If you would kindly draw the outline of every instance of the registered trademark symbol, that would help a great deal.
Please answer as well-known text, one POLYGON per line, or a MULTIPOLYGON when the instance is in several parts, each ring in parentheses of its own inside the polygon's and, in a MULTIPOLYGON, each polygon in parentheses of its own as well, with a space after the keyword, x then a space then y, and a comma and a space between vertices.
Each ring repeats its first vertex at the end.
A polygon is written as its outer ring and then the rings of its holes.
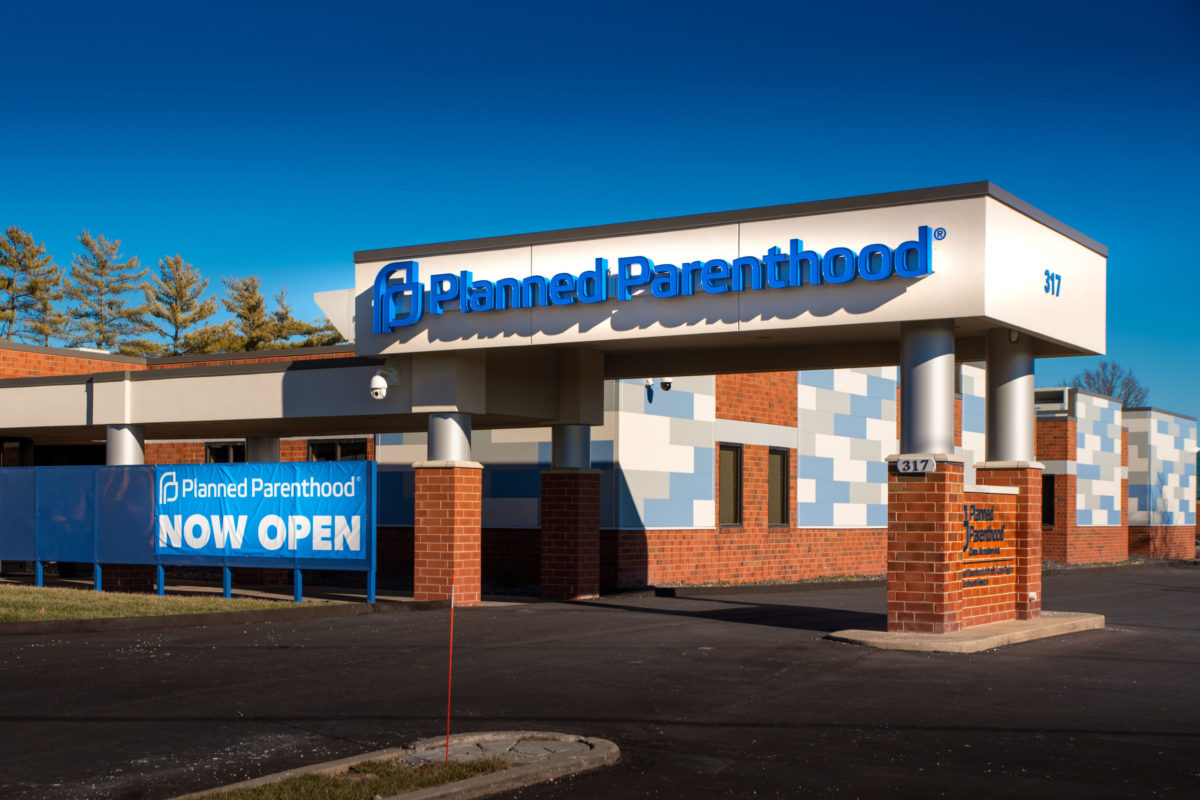
POLYGON ((934 238, 939 241, 945 239, 948 232, 943 228, 940 227, 934 230, 934 238))

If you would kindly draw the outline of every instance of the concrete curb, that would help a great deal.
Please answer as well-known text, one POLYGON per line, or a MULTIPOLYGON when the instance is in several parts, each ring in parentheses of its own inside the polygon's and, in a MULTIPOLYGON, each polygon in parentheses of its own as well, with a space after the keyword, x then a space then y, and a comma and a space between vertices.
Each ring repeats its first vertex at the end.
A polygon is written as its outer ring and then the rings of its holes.
POLYGON ((919 652, 974 653, 1020 643, 1090 630, 1104 629, 1105 617, 1098 614, 1044 611, 1037 619, 994 623, 947 634, 903 633, 849 629, 829 634, 826 638, 880 649, 919 652))
MULTIPOLYGON (((456 734, 450 737, 450 746, 526 738, 560 741, 578 741, 590 746, 590 751, 583 755, 559 755, 539 762, 515 766, 504 770, 442 785, 394 795, 384 800, 468 800, 549 781, 617 763, 621 754, 616 744, 608 740, 560 733, 527 731, 498 731, 456 734)), ((176 797, 171 800, 199 800, 216 793, 235 789, 252 788, 306 774, 325 774, 337 772, 366 761, 396 758, 419 750, 445 746, 446 739, 441 737, 418 740, 409 748, 392 748, 280 772, 252 779, 176 797)))
POLYGON ((76 620, 60 620, 0 622, 0 635, 35 634, 59 634, 146 630, 273 622, 283 622, 358 616, 376 613, 399 613, 449 607, 449 601, 406 601, 373 604, 338 602, 281 609, 266 609, 250 611, 127 617, 116 617, 76 620))

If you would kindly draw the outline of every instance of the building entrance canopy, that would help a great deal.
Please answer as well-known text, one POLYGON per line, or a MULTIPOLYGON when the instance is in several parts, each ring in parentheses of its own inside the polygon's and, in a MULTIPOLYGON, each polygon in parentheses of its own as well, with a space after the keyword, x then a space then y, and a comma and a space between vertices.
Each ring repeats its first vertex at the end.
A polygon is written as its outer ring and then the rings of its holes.
POLYGON ((604 355, 606 377, 897 364, 901 323, 954 319, 956 352, 962 360, 984 358, 986 330, 1002 326, 1032 335, 1034 357, 1099 353, 1105 349, 1105 248, 988 182, 933 189, 550 232, 356 253, 355 340, 359 355, 404 355, 537 347, 584 348, 604 355))

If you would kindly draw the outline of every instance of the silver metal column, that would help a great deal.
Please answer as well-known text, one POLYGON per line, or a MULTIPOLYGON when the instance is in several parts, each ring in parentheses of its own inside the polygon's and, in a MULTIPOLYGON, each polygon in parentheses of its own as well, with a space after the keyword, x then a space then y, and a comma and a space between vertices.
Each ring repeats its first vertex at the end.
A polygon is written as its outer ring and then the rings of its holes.
POLYGON ((427 455, 428 461, 450 461, 467 462, 471 461, 471 415, 464 413, 430 413, 429 418, 427 455))
POLYGON ((107 430, 107 440, 106 463, 110 465, 139 465, 144 464, 144 428, 140 425, 108 425, 107 430))
POLYGON ((552 468, 572 468, 587 469, 591 467, 590 456, 590 426, 573 424, 552 425, 552 468))
POLYGON ((954 397, 955 369, 953 320, 901 324, 901 426, 900 449, 901 454, 915 453, 954 454, 954 397))
POLYGON ((987 334, 986 365, 986 456, 987 462, 1006 461, 1031 462, 1036 460, 1035 438, 1033 341, 1029 336, 1004 328, 990 329, 987 334))
POLYGON ((280 438, 276 436, 257 436, 253 437, 246 437, 246 461, 253 463, 274 463, 280 461, 280 438))

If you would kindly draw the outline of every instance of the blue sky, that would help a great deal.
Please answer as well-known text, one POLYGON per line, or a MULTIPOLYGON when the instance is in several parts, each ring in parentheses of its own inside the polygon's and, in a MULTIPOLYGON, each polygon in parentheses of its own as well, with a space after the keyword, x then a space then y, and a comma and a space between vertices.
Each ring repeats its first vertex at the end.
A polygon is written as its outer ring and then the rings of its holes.
MULTIPOLYGON (((258 274, 270 293, 285 285, 300 317, 317 317, 311 292, 351 285, 354 250, 830 198, 987 179, 1109 246, 1109 355, 1149 385, 1153 406, 1200 416, 1200 346, 1196 241, 1200 163, 1200 8, 1194 1, 942 3, 468 3, 305 2, 73 3, 4 3, 0 67, 7 88, 0 132, 0 226, 19 225, 46 244, 60 265, 69 265, 81 228, 123 240, 123 252, 150 263, 178 252, 212 278, 258 274)), ((1097 359, 1039 361, 1038 383, 1053 384, 1097 359)))

